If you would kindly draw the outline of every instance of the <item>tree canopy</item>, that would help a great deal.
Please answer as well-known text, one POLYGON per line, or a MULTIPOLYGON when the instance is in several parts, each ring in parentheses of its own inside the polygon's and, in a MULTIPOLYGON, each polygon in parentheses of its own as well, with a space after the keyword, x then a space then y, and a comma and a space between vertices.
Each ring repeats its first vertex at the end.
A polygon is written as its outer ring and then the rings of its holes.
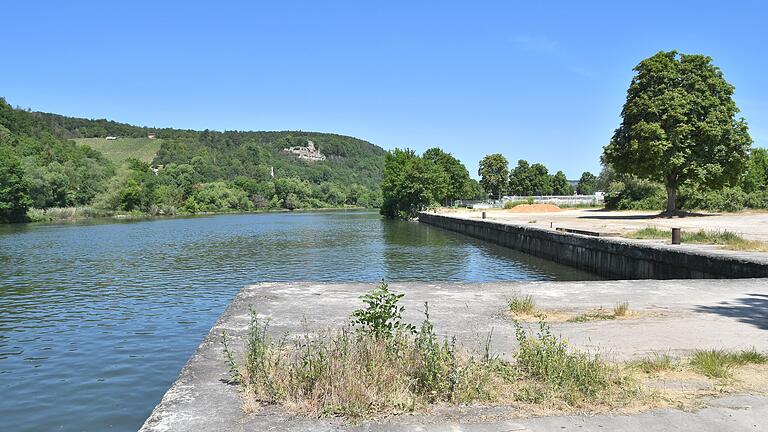
POLYGON ((0 222, 20 222, 25 220, 27 211, 32 202, 28 194, 29 185, 23 171, 22 165, 9 146, 3 145, 1 135, 0 138, 0 222))
POLYGON ((702 55, 688 55, 671 51, 658 53, 642 61, 634 68, 635 74, 627 92, 627 98, 621 114, 623 121, 604 150, 603 160, 617 171, 665 184, 667 194, 667 212, 674 212, 677 208, 676 197, 680 185, 689 184, 717 187, 737 180, 743 169, 751 142, 745 120, 735 118, 739 110, 732 98, 734 87, 725 80, 720 69, 713 65, 710 57, 702 55))
MULTIPOLYGON (((333 134, 296 131, 268 132, 155 129, 102 120, 81 119, 14 108, 0 98, 0 146, 7 148, 12 156, 1 161, 10 178, 16 179, 25 199, 19 199, 18 213, 29 207, 44 209, 56 207, 89 206, 108 212, 137 212, 159 214, 279 208, 289 209, 351 206, 378 207, 380 203, 380 183, 385 150, 357 138, 333 134), (89 146, 76 143, 73 139, 118 136, 121 140, 106 141, 105 145, 120 146, 138 139, 147 141, 150 133, 155 134, 159 148, 151 163, 131 159, 111 160, 89 146), (310 161, 298 159, 282 151, 287 147, 307 146, 310 141, 326 156, 326 160, 310 161)), ((452 156, 435 155, 443 164, 450 164, 452 156)))
POLYGON ((556 175, 553 175, 551 180, 552 194, 562 196, 573 195, 574 189, 572 185, 568 181, 563 171, 557 171, 556 175))
POLYGON ((386 153, 383 170, 381 214, 389 218, 398 218, 405 219, 413 217, 420 211, 429 206, 441 204, 450 205, 455 199, 473 199, 484 194, 478 183, 470 178, 468 172, 463 164, 451 155, 438 148, 431 148, 421 156, 409 149, 396 149, 386 153))
POLYGON ((451 205, 454 200, 466 197, 470 181, 469 173, 465 166, 457 159, 452 155, 436 147, 431 148, 424 152, 423 158, 437 165, 446 175, 448 179, 447 191, 442 200, 442 205, 451 205))
POLYGON ((576 188, 577 193, 581 195, 590 195, 594 194, 597 190, 598 183, 598 179, 593 173, 586 171, 582 173, 576 188))
POLYGON ((509 171, 508 170, 508 161, 503 155, 496 153, 484 157, 480 162, 478 171, 478 175, 481 177, 480 184, 486 192, 488 192, 492 199, 498 199, 507 191, 509 171))

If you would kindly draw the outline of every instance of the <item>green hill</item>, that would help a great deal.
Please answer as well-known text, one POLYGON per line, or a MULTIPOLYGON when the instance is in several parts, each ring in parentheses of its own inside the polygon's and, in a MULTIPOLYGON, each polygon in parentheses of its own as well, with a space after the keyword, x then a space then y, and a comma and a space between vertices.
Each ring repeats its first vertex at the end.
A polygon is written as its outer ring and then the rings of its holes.
POLYGON ((288 209, 353 206, 376 207, 381 201, 380 185, 385 150, 363 140, 343 135, 298 131, 202 131, 136 126, 104 119, 85 119, 13 108, 0 97, 0 146, 16 155, 8 172, 22 171, 18 190, 24 190, 29 201, 17 197, 10 200, 29 202, 36 208, 90 206, 111 211, 135 211, 151 213, 202 212, 280 208, 288 209), (305 147, 315 146, 314 161, 284 150, 291 147, 305 147), (147 139, 148 134, 155 134, 158 139, 147 139), (107 140, 108 135, 121 138, 107 140))
POLYGON ((145 138, 117 138, 113 140, 104 138, 80 138, 73 140, 80 145, 86 145, 100 152, 111 161, 119 164, 131 158, 137 159, 148 163, 152 162, 161 146, 162 140, 145 138))

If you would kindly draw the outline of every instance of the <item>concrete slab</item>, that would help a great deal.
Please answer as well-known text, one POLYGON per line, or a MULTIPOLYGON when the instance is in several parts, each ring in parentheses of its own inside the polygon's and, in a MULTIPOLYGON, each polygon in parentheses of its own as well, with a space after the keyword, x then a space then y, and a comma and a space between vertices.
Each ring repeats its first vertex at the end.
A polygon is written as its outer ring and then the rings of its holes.
MULTIPOLYGON (((233 338, 232 348, 241 349, 243 335, 248 326, 248 310, 251 306, 262 317, 271 319, 271 332, 276 336, 344 325, 352 311, 361 305, 358 297, 371 288, 371 284, 266 283, 244 288, 218 321, 144 425, 142 431, 297 430, 573 430, 676 430, 680 428, 702 430, 758 430, 768 427, 768 399, 756 395, 711 401, 708 408, 695 413, 661 410, 630 416, 566 416, 516 420, 522 414, 509 407, 481 407, 447 408, 438 414, 405 415, 356 427, 346 426, 337 421, 318 421, 283 414, 278 407, 269 407, 256 415, 244 416, 236 386, 225 384, 227 372, 220 336, 225 329, 233 338)), ((516 294, 533 294, 539 308, 566 308, 577 310, 601 306, 612 307, 616 302, 628 301, 633 311, 655 311, 651 319, 552 324, 552 328, 576 346, 600 352, 610 360, 624 360, 641 357, 656 351, 684 354, 694 349, 707 348, 739 349, 753 347, 768 352, 768 279, 709 280, 570 282, 450 283, 394 283, 390 288, 404 293, 405 317, 410 322, 420 322, 424 302, 429 301, 431 317, 439 334, 457 336, 458 343, 470 349, 478 349, 493 329, 493 349, 508 359, 516 348, 513 323, 503 313, 508 298, 516 294)))
MULTIPOLYGON (((651 226, 662 228, 680 227, 689 231, 707 230, 712 231, 730 231, 749 239, 768 242, 768 211, 747 211, 738 213, 706 214, 677 218, 658 217, 659 212, 647 211, 609 211, 598 209, 566 209, 559 212, 533 213, 518 213, 502 210, 485 210, 487 219, 493 221, 534 226, 541 228, 558 227, 597 231, 607 231, 624 233, 651 226)), ((481 211, 477 210, 444 211, 447 215, 470 218, 481 218, 481 211)))

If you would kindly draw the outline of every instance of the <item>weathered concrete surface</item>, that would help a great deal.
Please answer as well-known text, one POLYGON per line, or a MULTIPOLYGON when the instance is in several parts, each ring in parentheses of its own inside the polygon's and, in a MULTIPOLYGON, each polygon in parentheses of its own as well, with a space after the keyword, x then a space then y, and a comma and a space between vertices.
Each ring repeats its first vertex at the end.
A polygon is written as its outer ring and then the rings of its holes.
POLYGON ((420 222, 488 241, 536 256, 598 274, 607 278, 622 279, 678 279, 701 278, 755 278, 768 277, 768 253, 731 251, 702 245, 669 245, 658 242, 644 242, 620 238, 595 237, 558 231, 554 228, 545 228, 493 220, 484 220, 462 214, 436 214, 423 212, 418 215, 420 222))
MULTIPOLYGON (((517 420, 521 413, 505 407, 451 408, 441 414, 404 415, 352 428, 335 421, 317 421, 285 415, 274 407, 249 417, 242 413, 237 387, 226 384, 227 372, 220 335, 225 329, 233 338, 233 348, 240 349, 241 338, 248 325, 248 308, 253 307, 262 317, 271 319, 271 331, 275 336, 344 325, 353 310, 361 306, 358 297, 371 288, 372 284, 268 283, 244 288, 236 297, 184 368, 177 380, 143 426, 142 431, 295 430, 457 430, 478 431, 521 430, 696 430, 709 431, 732 430, 765 430, 768 417, 768 398, 743 396, 711 401, 710 408, 694 413, 662 410, 631 416, 572 416, 517 420)), ((629 320, 555 324, 551 328, 577 346, 600 351, 609 359, 620 360, 642 357, 655 350, 683 354, 698 348, 739 349, 753 347, 768 352, 768 280, 703 280, 575 282, 522 282, 473 284, 451 283, 395 283, 390 288, 404 293, 405 319, 418 323, 424 301, 429 301, 431 316, 438 332, 445 335, 456 335, 459 343, 470 349, 479 347, 493 328, 493 349, 508 358, 515 349, 513 322, 503 316, 506 300, 516 294, 533 294, 538 307, 579 310, 603 305, 609 307, 620 301, 628 301, 633 311, 654 311, 654 317, 629 320)))
MULTIPOLYGON (((600 209, 566 209, 556 212, 520 213, 501 209, 485 210, 489 220, 521 225, 528 225, 543 228, 549 228, 551 223, 554 227, 561 227, 597 231, 626 233, 648 227, 655 227, 668 230, 674 227, 679 227, 686 231, 721 231, 725 230, 736 233, 748 239, 768 242, 768 213, 764 210, 752 210, 735 213, 701 214, 684 217, 669 218, 659 216, 659 211, 611 211, 600 209)), ((451 209, 449 214, 469 218, 481 218, 481 210, 460 209, 456 210, 451 209)))

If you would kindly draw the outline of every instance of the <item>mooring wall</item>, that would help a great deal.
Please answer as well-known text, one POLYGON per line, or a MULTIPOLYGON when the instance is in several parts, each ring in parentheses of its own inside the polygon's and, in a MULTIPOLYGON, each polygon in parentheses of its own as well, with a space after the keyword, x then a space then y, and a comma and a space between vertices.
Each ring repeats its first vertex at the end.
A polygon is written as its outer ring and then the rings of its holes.
POLYGON ((467 235, 504 246, 536 256, 591 272, 607 278, 618 279, 689 279, 712 278, 757 278, 768 277, 768 259, 760 259, 736 252, 730 253, 715 253, 700 249, 678 246, 636 243, 617 238, 597 237, 554 231, 540 228, 507 224, 485 220, 468 219, 423 212, 418 215, 420 222, 467 235))

